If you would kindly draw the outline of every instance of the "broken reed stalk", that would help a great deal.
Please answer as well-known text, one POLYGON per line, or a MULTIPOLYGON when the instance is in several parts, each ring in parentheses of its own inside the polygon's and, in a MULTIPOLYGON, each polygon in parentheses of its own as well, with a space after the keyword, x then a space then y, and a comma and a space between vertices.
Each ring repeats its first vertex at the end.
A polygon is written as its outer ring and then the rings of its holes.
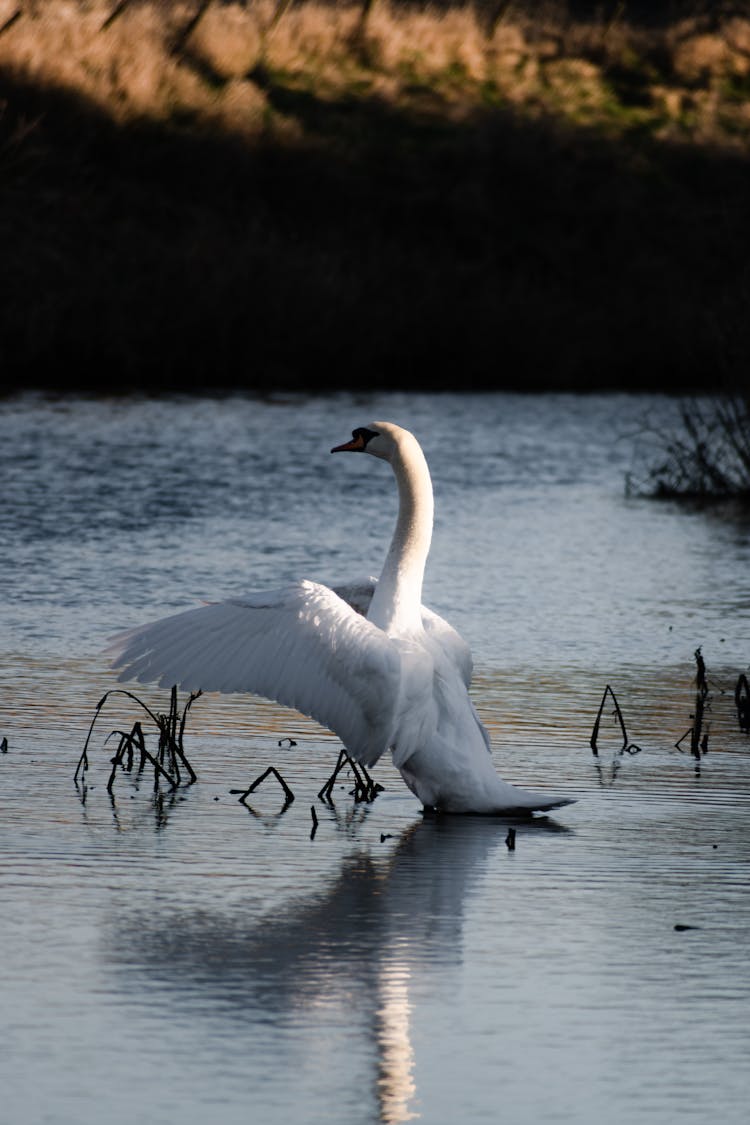
POLYGON ((750 735, 750 687, 746 674, 740 673, 735 689, 734 696, 739 726, 741 732, 750 735))
POLYGON ((128 773, 132 772, 134 761, 134 750, 137 749, 139 754, 139 763, 137 773, 141 774, 147 760, 154 768, 154 790, 157 791, 159 786, 159 777, 162 775, 172 790, 176 789, 179 783, 179 777, 175 778, 168 773, 156 758, 147 751, 141 724, 136 721, 130 733, 119 731, 113 731, 106 741, 117 735, 121 736, 117 751, 111 760, 112 768, 106 791, 111 794, 118 766, 128 773))
POLYGON ((161 714, 157 715, 159 730, 159 739, 158 758, 161 765, 168 761, 171 772, 175 777, 178 785, 180 781, 180 762, 189 773, 189 784, 193 783, 197 776, 184 753, 183 742, 187 713, 200 692, 191 693, 181 715, 179 710, 176 685, 172 685, 169 712, 165 715, 161 714))
POLYGON ((230 794, 239 794, 239 801, 246 804, 246 798, 270 775, 274 776, 282 787, 285 794, 285 802, 281 811, 284 812, 295 799, 295 795, 278 770, 274 766, 269 766, 260 776, 253 781, 249 787, 244 790, 236 789, 231 789, 230 794))
POLYGON ((132 772, 134 752, 138 751, 140 758, 138 773, 142 772, 146 761, 153 765, 155 772, 155 789, 158 788, 159 779, 162 775, 174 790, 181 782, 180 762, 189 776, 187 784, 191 784, 198 778, 184 752, 184 737, 187 715, 195 700, 201 695, 200 691, 191 693, 181 714, 178 705, 177 689, 174 685, 171 690, 169 711, 166 715, 155 713, 133 693, 125 689, 112 689, 104 694, 96 706, 74 776, 75 784, 89 768, 88 749, 95 725, 105 703, 111 695, 122 694, 139 705, 154 723, 159 733, 159 742, 156 756, 150 754, 145 748, 145 739, 141 723, 137 721, 130 732, 113 731, 105 742, 115 735, 119 735, 121 740, 112 762, 113 768, 107 788, 111 795, 118 764, 127 772, 132 772))
POLYGON ((629 742, 625 724, 621 709, 611 686, 606 684, 594 724, 590 740, 590 745, 594 756, 598 758, 598 737, 604 709, 608 695, 610 696, 614 705, 614 714, 618 721, 622 735, 623 743, 619 751, 620 755, 627 753, 633 755, 641 752, 641 747, 629 742))
POLYGON ((708 727, 703 734, 703 727, 704 713, 707 703, 709 692, 706 675, 705 663, 699 646, 694 655, 697 667, 696 676, 696 697, 695 720, 691 742, 691 753, 698 759, 708 751, 708 727))
POLYGON ((708 722, 704 732, 703 727, 705 710, 710 707, 710 695, 707 679, 705 662, 699 645, 694 654, 696 665, 696 697, 693 724, 675 744, 676 749, 680 750, 683 741, 690 735, 690 750, 692 755, 697 761, 708 752, 709 728, 708 722))
POLYGON ((383 786, 373 780, 364 766, 356 763, 348 754, 346 749, 342 747, 334 770, 327 782, 321 789, 318 794, 319 799, 331 804, 333 787, 340 771, 347 765, 351 768, 355 779, 355 788, 351 791, 356 803, 365 802, 373 802, 379 792, 383 791, 383 786))
POLYGON ((157 716, 136 696, 125 689, 110 689, 99 701, 96 705, 84 746, 74 776, 74 781, 78 780, 79 773, 84 773, 89 767, 87 752, 94 727, 104 705, 110 695, 123 694, 137 703, 150 717, 158 725, 157 716))
MULTIPOLYGON (((184 736, 187 718, 188 713, 196 699, 202 694, 201 690, 190 693, 188 700, 183 709, 179 724, 179 729, 176 741, 176 748, 178 756, 187 770, 190 778, 190 783, 192 783, 198 778, 184 753, 184 736)), ((172 688, 175 709, 177 709, 177 701, 176 686, 172 688)))
MULTIPOLYGON (((383 786, 373 780, 364 766, 353 761, 343 747, 340 751, 336 766, 330 777, 318 794, 318 798, 332 805, 332 789, 341 770, 347 766, 352 770, 355 780, 355 787, 351 792, 355 799, 355 803, 372 802, 379 792, 383 791, 383 786)), ((296 797, 279 771, 274 766, 270 766, 245 789, 231 789, 230 793, 238 796, 239 801, 247 806, 247 798, 270 774, 275 777, 284 790, 286 800, 280 812, 284 813, 296 797)), ((310 838, 313 839, 318 827, 318 820, 314 807, 311 806, 313 825, 310 838)), ((293 740, 289 739, 290 745, 296 745, 293 740)), ((279 746, 283 740, 279 740, 279 746)))

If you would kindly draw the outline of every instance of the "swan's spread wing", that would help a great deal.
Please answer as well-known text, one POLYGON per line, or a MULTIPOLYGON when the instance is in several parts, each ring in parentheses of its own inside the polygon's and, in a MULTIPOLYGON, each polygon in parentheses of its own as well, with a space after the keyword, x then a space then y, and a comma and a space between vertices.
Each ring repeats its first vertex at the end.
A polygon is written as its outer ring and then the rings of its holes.
POLYGON ((122 669, 120 680, 158 681, 163 687, 177 683, 185 690, 256 693, 302 711, 335 732, 355 758, 370 766, 390 745, 400 680, 400 656, 397 648, 383 632, 355 612, 334 591, 313 582, 302 581, 283 589, 193 609, 123 633, 112 645, 113 665, 122 669))
MULTIPOLYGON (((422 623, 425 630, 440 646, 458 670, 464 683, 468 687, 471 681, 473 669, 473 662, 470 647, 457 631, 443 618, 423 605, 421 611, 422 623)), ((335 585, 334 592, 345 601, 359 614, 366 616, 377 584, 377 579, 370 577, 335 585)))

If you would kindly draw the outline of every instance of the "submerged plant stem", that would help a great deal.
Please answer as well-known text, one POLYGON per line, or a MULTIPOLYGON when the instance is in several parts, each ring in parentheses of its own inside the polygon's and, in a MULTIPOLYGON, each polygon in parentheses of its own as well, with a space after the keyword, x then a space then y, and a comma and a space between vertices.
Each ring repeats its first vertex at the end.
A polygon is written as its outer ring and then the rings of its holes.
POLYGON ((609 684, 606 684, 591 734, 590 745, 594 756, 598 758, 598 737, 604 709, 608 694, 611 698, 614 706, 614 714, 618 721, 622 736, 622 746, 619 752, 621 754, 628 753, 632 755, 639 753, 641 748, 634 744, 629 742, 622 712, 613 690, 609 684))
POLYGON ((159 778, 163 777, 173 790, 181 783, 180 762, 188 773, 188 785, 198 778, 184 752, 184 737, 187 715, 194 701, 201 695, 200 690, 191 694, 180 715, 178 703, 177 689, 174 685, 170 693, 170 707, 167 714, 157 714, 132 692, 126 689, 110 689, 97 703, 74 775, 74 783, 84 776, 89 767, 88 750, 94 727, 107 700, 113 695, 122 695, 132 700, 140 706, 156 726, 159 736, 158 750, 155 756, 147 751, 141 722, 135 722, 130 732, 114 731, 110 736, 118 734, 121 740, 112 762, 113 767, 107 787, 110 796, 118 765, 122 766, 126 772, 132 772, 134 749, 138 751, 140 758, 138 773, 142 772, 146 760, 155 768, 154 786, 158 788, 159 778))
POLYGON ((245 803, 248 796, 270 775, 274 776, 282 787, 286 798, 282 813, 295 799, 295 795, 278 770, 274 766, 270 766, 244 790, 236 789, 231 789, 230 793, 235 794, 239 794, 239 802, 245 803))

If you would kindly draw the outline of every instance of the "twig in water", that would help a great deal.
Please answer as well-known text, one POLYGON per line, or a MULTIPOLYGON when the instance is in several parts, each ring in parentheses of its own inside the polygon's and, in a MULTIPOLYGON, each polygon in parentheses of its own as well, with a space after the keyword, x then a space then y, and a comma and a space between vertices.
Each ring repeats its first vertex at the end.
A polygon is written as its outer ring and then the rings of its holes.
POLYGON ((355 798, 355 803, 364 802, 372 802, 384 787, 372 779, 364 765, 355 763, 346 750, 342 747, 334 770, 327 782, 318 793, 318 798, 331 804, 333 787, 340 771, 347 765, 351 768, 355 779, 355 787, 352 793, 355 798))
POLYGON ((352 760, 351 764, 355 777, 355 789, 351 791, 355 798, 355 802, 365 801, 369 803, 375 800, 378 793, 383 791, 384 787, 373 779, 362 762, 356 765, 352 760))
POLYGON ((516 832, 515 828, 509 827, 505 842, 507 847, 509 851, 515 851, 516 832))
MULTIPOLYGON (((176 745, 176 751, 180 759, 187 770, 189 775, 191 785, 198 777, 184 754, 184 736, 187 717, 189 711, 196 700, 202 695, 201 689, 190 693, 188 700, 183 709, 180 721, 178 735, 176 745)), ((173 689, 174 700, 176 709, 176 685, 173 689)))
POLYGON ((121 736, 117 751, 111 760, 112 768, 106 791, 111 795, 118 765, 127 773, 132 772, 134 761, 134 749, 138 750, 140 758, 137 772, 140 775, 147 760, 154 768, 154 789, 158 790, 159 777, 163 776, 172 790, 176 789, 179 783, 179 777, 175 778, 170 775, 159 761, 147 751, 141 724, 136 721, 130 733, 116 730, 111 733, 110 738, 116 735, 121 736))
POLYGON ((183 740, 187 714, 194 701, 201 695, 200 691, 191 693, 181 715, 179 711, 176 684, 171 688, 170 709, 167 715, 160 714, 156 716, 160 733, 158 755, 160 764, 164 765, 167 758, 171 772, 175 777, 178 785, 180 781, 179 763, 181 762, 189 774, 189 784, 193 783, 197 776, 184 753, 183 740))
POLYGON ((682 743, 688 736, 692 736, 693 732, 693 728, 691 727, 681 736, 675 744, 675 748, 681 751, 682 743))
POLYGON ((246 803, 246 798, 270 775, 274 775, 282 787, 285 794, 285 803, 281 811, 284 812, 295 799, 294 793, 287 784, 278 770, 274 766, 269 766, 246 790, 235 789, 231 789, 229 793, 236 794, 240 794, 239 799, 240 803, 246 803))
POLYGON ((346 752, 342 747, 338 757, 336 766, 334 770, 327 781, 318 793, 318 798, 325 801, 330 802, 334 783, 343 765, 348 758, 346 752))
POLYGON ((741 673, 736 684, 734 696, 740 730, 746 734, 750 734, 750 686, 747 678, 744 673, 741 673))
POLYGON ((290 748, 297 745, 296 741, 291 738, 287 736, 288 737, 278 740, 277 746, 281 747, 286 741, 290 748))
POLYGON ((103 696, 96 705, 94 714, 92 718, 85 742, 74 776, 74 783, 78 780, 79 774, 84 774, 89 768, 87 752, 94 726, 105 703, 111 694, 122 694, 133 700, 140 705, 158 726, 157 716, 139 699, 132 693, 124 689, 112 689, 103 696))
POLYGON ((310 839, 313 840, 315 836, 318 826, 318 819, 315 808, 314 806, 311 806, 311 814, 313 823, 310 835, 310 839))
POLYGON ((598 738, 601 721, 608 693, 614 705, 614 713, 619 723, 623 741, 619 754, 627 753, 633 755, 641 752, 641 747, 629 742, 623 716, 618 702, 611 686, 608 683, 605 687, 590 739, 590 745, 594 756, 598 757, 598 738))
POLYGON ((701 757, 708 753, 709 723, 703 731, 705 709, 710 706, 705 664, 700 645, 694 654, 697 667, 695 680, 696 686, 696 699, 693 726, 674 744, 679 751, 682 743, 689 735, 691 740, 691 753, 698 763, 701 757))
POLYGON ((2 741, 0 744, 0 753, 4 754, 8 752, 8 742, 7 737, 3 737, 2 741))

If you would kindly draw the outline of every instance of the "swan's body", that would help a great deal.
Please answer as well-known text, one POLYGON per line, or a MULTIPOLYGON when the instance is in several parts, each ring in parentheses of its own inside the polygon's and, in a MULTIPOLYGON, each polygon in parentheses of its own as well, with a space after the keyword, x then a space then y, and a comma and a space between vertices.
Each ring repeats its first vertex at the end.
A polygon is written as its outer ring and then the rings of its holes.
POLYGON ((123 669, 120 678, 180 685, 189 690, 257 693, 306 713, 337 733, 352 758, 370 766, 388 749, 408 786, 427 807, 460 813, 514 813, 548 810, 571 802, 566 798, 519 789, 501 780, 493 767, 488 734, 478 717, 468 693, 473 666, 469 647, 447 622, 421 605, 422 581, 432 533, 433 503, 431 480, 423 452, 412 434, 391 423, 376 423, 353 432, 353 440, 331 451, 367 452, 391 463, 399 488, 399 517, 380 580, 368 579, 335 588, 304 580, 278 590, 192 609, 125 633, 116 640, 114 665, 123 669))

